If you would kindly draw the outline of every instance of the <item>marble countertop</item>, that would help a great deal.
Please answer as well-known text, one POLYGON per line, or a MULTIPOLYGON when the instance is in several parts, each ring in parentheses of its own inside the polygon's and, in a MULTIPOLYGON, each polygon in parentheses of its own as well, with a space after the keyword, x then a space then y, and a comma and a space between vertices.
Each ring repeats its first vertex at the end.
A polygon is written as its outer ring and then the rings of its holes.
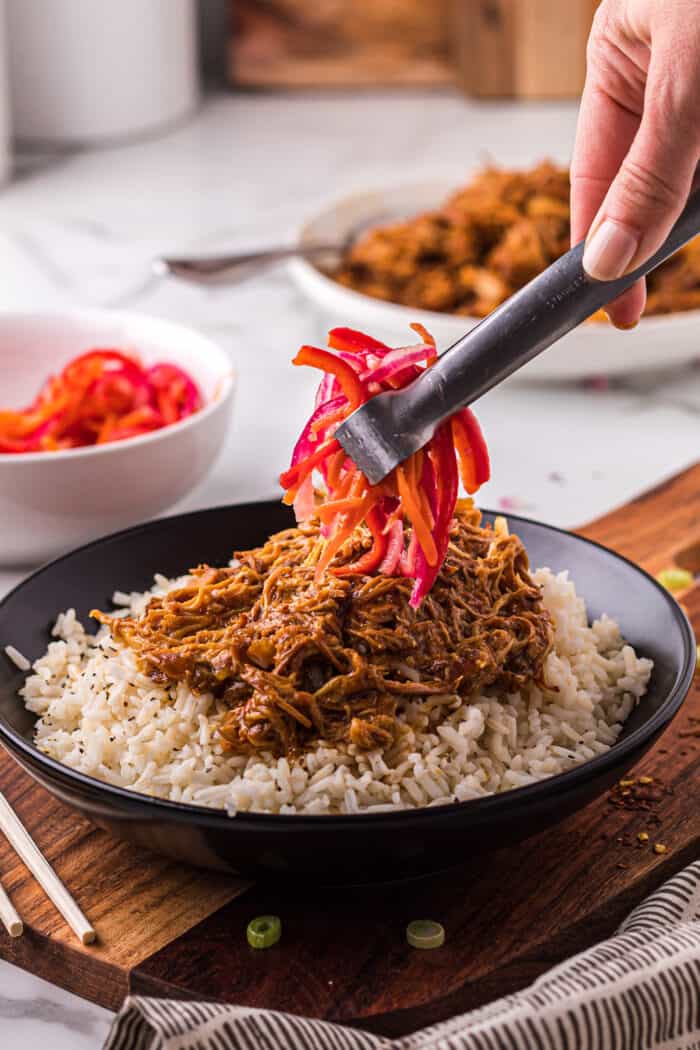
MULTIPOLYGON (((327 320, 302 298, 280 267, 235 288, 195 288, 151 277, 150 258, 167 250, 248 247, 288 239, 297 221, 331 194, 399 179, 416 180, 441 170, 466 173, 486 159, 522 166, 545 156, 566 162, 573 138, 576 107, 569 104, 472 104, 449 92, 280 97, 243 95, 211 97, 192 121, 160 138, 115 149, 87 152, 20 166, 19 177, 0 191, 0 310, 80 305, 128 308, 181 320, 201 328, 227 348, 240 379, 233 426, 225 450, 210 477, 178 509, 271 496, 314 381, 286 364, 299 343, 322 339, 327 320)), ((627 378, 614 383, 535 385, 511 381, 482 400, 478 412, 491 443, 494 479, 483 492, 482 503, 568 527, 592 519, 696 460, 699 448, 700 368, 692 367, 627 378)), ((107 1031, 109 1014, 0 961, 0 1022, 7 1045, 24 1050, 43 1042, 49 1050, 98 1048, 107 1031)), ((0 591, 7 590, 21 575, 0 570, 0 591)))

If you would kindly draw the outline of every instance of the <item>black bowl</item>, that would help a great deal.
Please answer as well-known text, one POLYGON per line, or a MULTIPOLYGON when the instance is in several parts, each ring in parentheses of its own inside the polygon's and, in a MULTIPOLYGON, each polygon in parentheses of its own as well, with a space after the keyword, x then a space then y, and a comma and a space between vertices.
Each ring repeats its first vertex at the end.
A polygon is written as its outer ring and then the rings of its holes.
MULTIPOLYGON (((279 873, 327 882, 380 881, 422 874, 459 863, 476 852, 516 843, 565 817, 605 791, 650 747, 678 710, 689 689, 695 667, 696 647, 692 629, 678 604, 654 579, 625 559, 592 542, 548 526, 511 515, 510 523, 525 543, 533 565, 569 570, 594 619, 606 611, 620 622, 624 634, 639 653, 654 659, 654 669, 648 692, 629 719, 620 740, 606 753, 564 774, 496 796, 428 809, 348 816, 285 816, 244 813, 233 818, 211 809, 159 800, 107 785, 68 768, 43 755, 31 743, 33 720, 17 693, 25 677, 7 659, 0 659, 0 741, 25 769, 49 791, 116 835, 193 864, 257 876, 279 873)), ((113 590, 141 590, 150 585, 155 570, 172 577, 201 562, 225 565, 233 550, 254 546, 291 521, 289 511, 276 501, 219 508, 156 521, 121 532, 85 546, 43 567, 0 602, 0 648, 9 643, 33 660, 44 653, 55 614, 72 605, 85 623, 93 607, 109 608, 113 590)))

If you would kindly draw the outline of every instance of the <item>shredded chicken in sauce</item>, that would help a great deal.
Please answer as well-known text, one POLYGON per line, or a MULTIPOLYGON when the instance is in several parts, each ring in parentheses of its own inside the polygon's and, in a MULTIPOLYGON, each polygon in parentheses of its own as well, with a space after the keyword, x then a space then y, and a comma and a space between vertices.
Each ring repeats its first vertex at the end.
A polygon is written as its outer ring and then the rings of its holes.
MULTIPOLYGON (((567 251, 570 246, 569 171, 544 161, 530 170, 514 171, 487 168, 454 194, 439 208, 400 222, 371 229, 347 250, 339 269, 330 275, 338 282, 373 297, 421 309, 483 317, 567 251)), ((700 308, 700 239, 691 242, 649 276, 646 315, 700 308)), ((601 321, 605 316, 601 310, 594 318, 601 321)))
MULTIPOLYGON (((135 651, 144 670, 159 684, 185 682, 196 693, 211 691, 229 707, 219 728, 228 749, 247 754, 263 750, 292 757, 314 740, 351 743, 362 749, 383 749, 394 743, 402 701, 426 701, 437 693, 467 696, 489 685, 506 693, 542 676, 543 663, 553 641, 552 624, 529 573, 526 551, 501 521, 495 529, 481 526, 479 513, 467 499, 459 503, 446 559, 435 585, 416 612, 408 606, 411 580, 399 577, 371 576, 337 577, 331 571, 315 583, 314 568, 321 545, 317 521, 279 532, 258 548, 236 553, 232 568, 197 567, 188 585, 152 600, 140 619, 93 614, 110 628, 113 637, 135 651)), ((361 529, 344 545, 333 564, 338 568, 370 545, 369 530, 361 529)))

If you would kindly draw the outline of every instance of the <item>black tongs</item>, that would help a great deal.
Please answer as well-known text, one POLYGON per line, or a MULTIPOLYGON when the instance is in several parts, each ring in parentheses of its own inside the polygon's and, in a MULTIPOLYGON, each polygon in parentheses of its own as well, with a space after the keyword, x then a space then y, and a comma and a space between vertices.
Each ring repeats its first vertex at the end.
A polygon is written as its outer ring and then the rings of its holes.
POLYGON ((577 245, 510 298, 440 356, 438 361, 405 389, 378 394, 354 412, 335 433, 336 438, 373 485, 379 482, 395 467, 430 440, 438 425, 460 408, 471 403, 527 363, 660 264, 700 232, 700 188, 694 190, 663 246, 640 267, 619 279, 607 282, 593 280, 582 270, 583 242, 577 245))

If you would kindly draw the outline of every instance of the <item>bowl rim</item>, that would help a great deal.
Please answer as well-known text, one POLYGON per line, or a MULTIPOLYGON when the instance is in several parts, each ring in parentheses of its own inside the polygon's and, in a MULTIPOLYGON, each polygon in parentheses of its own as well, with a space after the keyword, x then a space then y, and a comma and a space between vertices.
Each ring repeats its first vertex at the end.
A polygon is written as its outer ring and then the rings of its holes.
MULTIPOLYGON (((287 265, 309 295, 309 284, 314 283, 328 296, 335 295, 344 297, 348 303, 389 313, 398 320, 408 317, 428 325, 460 324, 467 330, 485 320, 482 316, 429 310, 373 297, 339 283, 308 259, 297 257, 289 260, 287 265)), ((294 243, 302 247, 308 235, 308 227, 332 211, 375 194, 388 194, 426 191, 433 187, 446 187, 451 178, 445 175, 426 173, 424 178, 393 183, 375 183, 361 187, 349 187, 344 194, 326 195, 314 210, 304 215, 293 230, 294 243)), ((696 323, 700 316, 700 308, 640 317, 637 328, 651 335, 659 328, 667 335, 667 324, 681 322, 696 323)), ((580 326, 582 331, 596 331, 600 329, 610 335, 611 325, 594 325, 580 326)), ((452 192, 457 192, 460 186, 454 186, 452 192)))
MULTIPOLYGON (((0 713, 0 741, 12 753, 17 750, 31 766, 42 766, 56 778, 77 784, 82 790, 103 794, 124 806, 149 810, 156 816, 231 829, 238 823, 250 830, 276 828, 331 827, 335 824, 345 827, 381 822, 399 825, 445 817, 464 811, 464 806, 477 820, 498 812, 504 799, 513 798, 525 804, 541 802, 550 794, 552 785, 562 790, 573 789, 589 782, 643 745, 670 722, 687 696, 696 670, 697 644, 693 629, 681 606, 665 588, 644 569, 624 556, 600 543, 574 532, 519 515, 508 515, 509 522, 526 524, 596 548, 619 560, 644 577, 660 593, 672 612, 682 636, 684 657, 674 686, 651 717, 629 735, 617 740, 608 750, 562 773, 500 793, 441 805, 353 814, 281 814, 238 812, 232 817, 224 810, 145 795, 124 787, 108 784, 72 768, 45 754, 8 724, 0 713)), ((162 526, 164 522, 182 524, 197 517, 276 502, 268 500, 245 504, 224 504, 167 518, 162 517, 112 533, 83 545, 45 564, 13 588, 0 602, 0 611, 22 587, 71 557, 106 543, 162 526)), ((482 513, 498 516, 499 512, 483 508, 482 513)))
POLYGON ((89 445, 75 448, 14 453, 0 453, 0 465, 9 464, 17 465, 72 460, 108 454, 114 454, 120 450, 152 444, 204 422, 229 402, 237 377, 237 371, 230 363, 222 347, 214 340, 196 328, 154 315, 150 315, 138 312, 95 308, 71 308, 67 309, 47 309, 43 311, 19 310, 3 311, 0 315, 0 328, 4 321, 45 321, 83 321, 87 324, 108 320, 136 325, 140 324, 185 333, 208 347, 208 352, 217 358, 222 367, 216 383, 215 395, 201 409, 182 419, 147 433, 99 445, 89 445))

